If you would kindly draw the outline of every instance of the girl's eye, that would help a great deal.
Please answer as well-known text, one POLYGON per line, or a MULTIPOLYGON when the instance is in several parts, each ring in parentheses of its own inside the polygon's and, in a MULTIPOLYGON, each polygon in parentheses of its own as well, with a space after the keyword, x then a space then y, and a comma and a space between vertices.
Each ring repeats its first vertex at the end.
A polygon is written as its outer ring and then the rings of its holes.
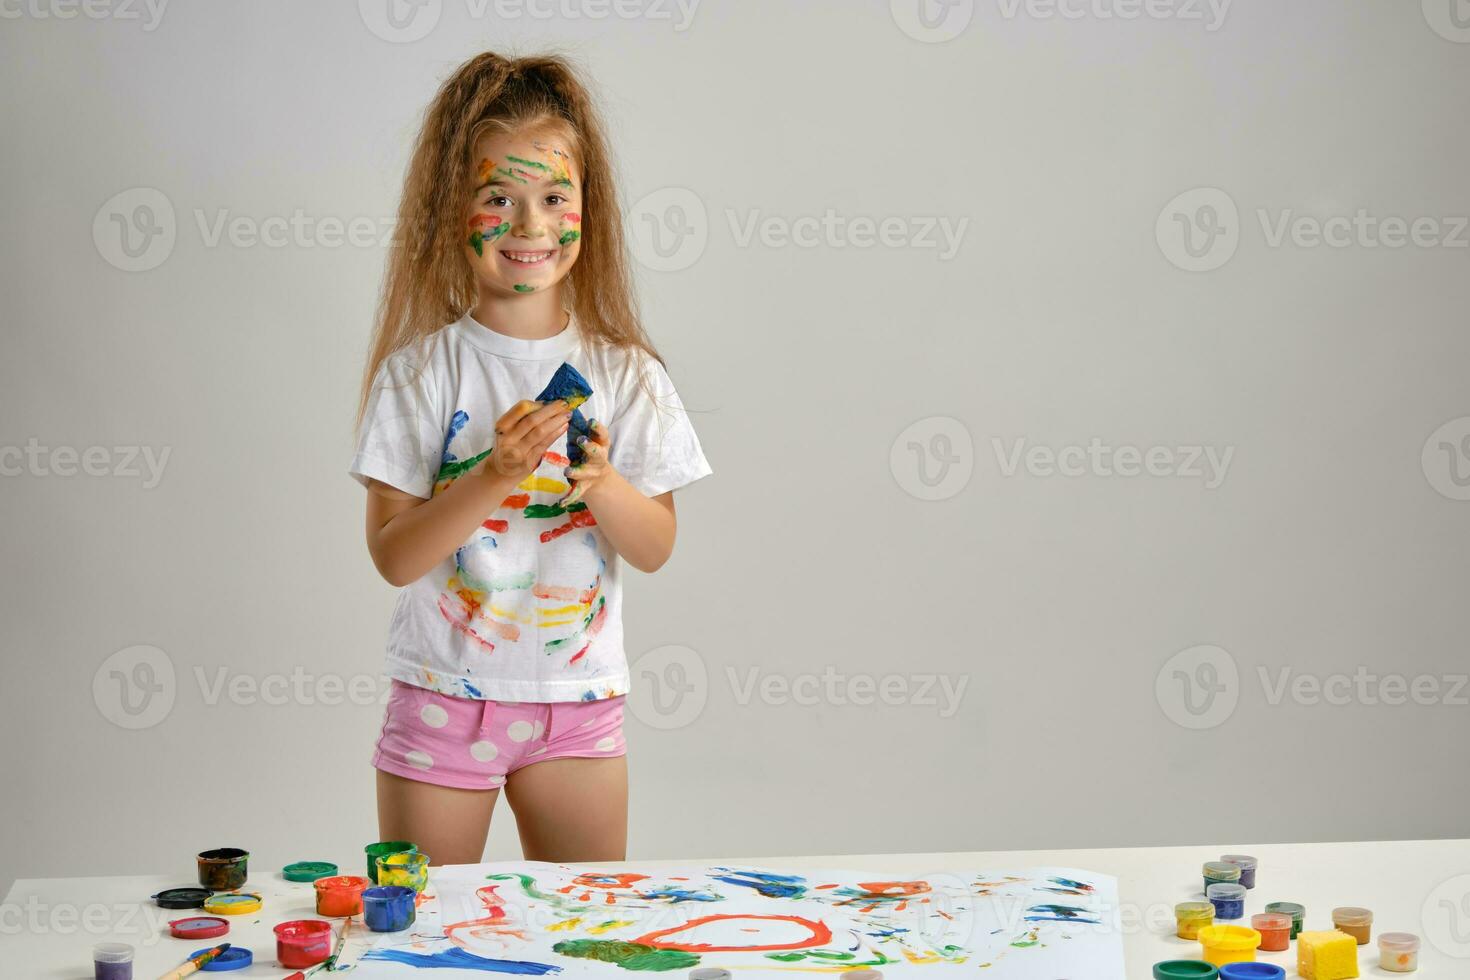
POLYGON ((497 196, 491 198, 486 202, 486 206, 504 207, 510 205, 510 198, 503 196, 497 196))
POLYGON ((558 206, 567 203, 567 199, 559 195, 550 195, 547 199, 547 203, 552 206, 558 206))

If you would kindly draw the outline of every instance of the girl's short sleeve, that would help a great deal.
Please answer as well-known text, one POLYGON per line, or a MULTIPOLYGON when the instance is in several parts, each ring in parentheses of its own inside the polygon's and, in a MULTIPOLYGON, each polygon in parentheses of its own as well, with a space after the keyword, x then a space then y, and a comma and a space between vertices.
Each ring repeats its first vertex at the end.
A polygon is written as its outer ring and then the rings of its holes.
POLYGON ((427 364, 417 364, 406 350, 388 356, 379 368, 370 391, 349 473, 366 486, 372 478, 423 499, 431 497, 442 453, 442 429, 436 404, 434 380, 427 364))
POLYGON ((634 351, 630 356, 639 367, 654 397, 640 384, 635 370, 629 370, 620 402, 607 426, 612 444, 609 459, 614 468, 644 495, 652 497, 687 485, 712 473, 692 424, 667 372, 657 360, 634 351))

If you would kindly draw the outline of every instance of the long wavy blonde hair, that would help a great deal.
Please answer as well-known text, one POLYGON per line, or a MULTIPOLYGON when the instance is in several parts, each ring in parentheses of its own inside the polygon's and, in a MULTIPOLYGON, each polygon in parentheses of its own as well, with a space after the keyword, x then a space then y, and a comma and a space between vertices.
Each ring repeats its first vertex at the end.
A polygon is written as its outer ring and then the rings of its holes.
POLYGON ((638 317, 609 150, 591 93, 567 58, 553 54, 511 58, 487 51, 465 62, 446 80, 427 109, 407 173, 361 388, 356 421, 360 426, 379 366, 394 352, 461 318, 476 302, 476 282, 463 250, 464 209, 473 187, 472 154, 481 136, 488 132, 560 135, 582 170, 584 224, 579 256, 566 280, 568 302, 582 334, 590 340, 641 350, 663 364, 638 317))

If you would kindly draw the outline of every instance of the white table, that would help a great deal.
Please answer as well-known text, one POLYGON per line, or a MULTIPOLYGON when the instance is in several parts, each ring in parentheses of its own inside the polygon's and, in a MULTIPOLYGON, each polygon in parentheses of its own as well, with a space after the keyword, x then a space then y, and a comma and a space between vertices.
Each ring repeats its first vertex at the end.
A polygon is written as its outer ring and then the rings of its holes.
MULTIPOLYGON (((1411 842, 1261 845, 803 857, 732 858, 636 862, 639 867, 746 864, 777 869, 830 868, 876 871, 889 878, 913 878, 948 869, 1013 869, 1044 866, 1072 867, 1117 876, 1129 979, 1147 980, 1157 960, 1198 957, 1199 945, 1174 938, 1172 908, 1177 901, 1200 899, 1200 865, 1225 853, 1250 853, 1261 859, 1257 888, 1248 895, 1247 917, 1271 901, 1293 901, 1306 905, 1308 929, 1330 928, 1331 907, 1360 904, 1375 911, 1374 943, 1359 949, 1363 977, 1403 976, 1379 971, 1375 936, 1382 931, 1412 932, 1424 939, 1419 978, 1441 980, 1470 978, 1470 840, 1411 842), (1457 933, 1445 924, 1458 914, 1457 933), (1447 950, 1428 941, 1436 933, 1447 950)), ((193 884, 192 861, 184 859, 175 875, 128 877, 25 879, 15 882, 0 913, 0 976, 30 980, 87 980, 92 976, 91 947, 99 941, 129 942, 138 948, 135 969, 137 980, 151 980, 182 963, 188 952, 213 943, 170 938, 166 921, 200 912, 160 910, 147 897, 163 888, 193 884)), ((263 893, 265 907, 258 913, 232 917, 227 941, 252 948, 256 961, 250 969, 220 976, 280 978, 290 972, 275 965, 273 924, 290 919, 315 917, 312 885, 285 882, 278 871, 252 863, 248 889, 263 893)), ((361 850, 336 857, 343 874, 363 873, 361 850)), ((1291 952, 1260 954, 1261 959, 1282 964, 1294 977, 1294 943, 1291 952)), ((349 939, 343 962, 350 962, 364 946, 349 939)), ((356 922, 357 936, 370 937, 356 922)), ((613 870, 617 865, 588 865, 613 870)))

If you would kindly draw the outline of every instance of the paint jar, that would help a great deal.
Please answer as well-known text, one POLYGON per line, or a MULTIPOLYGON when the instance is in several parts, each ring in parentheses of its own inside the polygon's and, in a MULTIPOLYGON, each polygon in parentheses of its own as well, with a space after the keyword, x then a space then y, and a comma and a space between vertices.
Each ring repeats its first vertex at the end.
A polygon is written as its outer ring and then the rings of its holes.
POLYGON ((1249 890, 1255 887, 1258 859, 1248 855, 1240 855, 1228 854, 1222 856, 1221 861, 1239 866, 1241 870, 1239 882, 1249 890))
POLYGON ((1213 924, 1215 908, 1212 902, 1185 902, 1175 905, 1175 912, 1178 938, 1196 941, 1199 928, 1213 924))
POLYGON ((219 848, 202 852, 197 855, 199 881, 202 886, 213 891, 230 891, 244 886, 247 876, 248 851, 236 848, 219 848))
POLYGON ((363 912, 362 895, 365 889, 371 886, 371 882, 365 877, 351 876, 335 876, 316 880, 314 884, 316 896, 316 912, 318 916, 333 917, 342 917, 358 915, 363 912))
POLYGON ((423 892, 427 885, 429 856, 415 851, 389 854, 378 858, 377 880, 380 885, 394 885, 412 888, 417 894, 423 892))
POLYGON ((320 878, 334 876, 340 872, 337 865, 329 862, 307 861, 291 863, 284 868, 282 874, 285 881, 298 882, 312 882, 320 878))
POLYGON ((377 932, 397 932, 407 928, 415 921, 417 893, 410 887, 392 885, 367 888, 362 894, 364 920, 369 930, 377 932))
POLYGON ((1335 928, 1354 937, 1359 946, 1370 943, 1373 917, 1371 910, 1357 907, 1338 907, 1332 911, 1332 920, 1335 928))
POLYGON ((1288 950, 1293 922, 1288 914, 1276 912, 1254 914, 1251 919, 1251 927, 1260 932, 1262 937, 1261 950, 1274 952, 1288 950))
POLYGON ((365 848, 367 867, 367 876, 376 884, 381 884, 377 879, 377 858, 394 853, 417 851, 417 847, 414 843, 406 841, 386 841, 369 844, 365 848))
POLYGON ((1225 921, 1240 920, 1244 915, 1246 889, 1237 883, 1217 883, 1209 886, 1206 895, 1215 908, 1215 919, 1225 921))
POLYGON ((1152 972, 1153 980, 1214 980, 1218 975, 1217 967, 1199 960, 1172 960, 1155 964, 1152 972))
MULTIPOLYGON (((200 969, 200 972, 230 972, 248 969, 253 965, 253 952, 248 948, 233 944, 200 969)), ((194 959, 215 947, 204 947, 189 954, 188 959, 194 959)))
POLYGON ((261 896, 257 893, 237 892, 215 894, 203 904, 205 911, 218 915, 235 915, 250 914, 261 910, 263 903, 261 896))
POLYGON ((95 945, 93 950, 94 964, 94 980, 132 980, 133 972, 134 946, 123 943, 100 943, 95 945))
POLYGON ((1286 973, 1284 968, 1278 965, 1264 962, 1244 962, 1228 964, 1220 968, 1219 975, 1219 980, 1284 980, 1286 973))
POLYGON ((1287 914, 1292 917, 1292 924, 1290 939, 1295 940, 1302 930, 1304 921, 1305 911, 1304 906, 1296 903, 1284 902, 1274 902, 1265 905, 1265 911, 1287 914))
POLYGON ((1221 966, 1231 963, 1254 961, 1256 952, 1261 940, 1260 934, 1251 928, 1232 925, 1214 925, 1201 928, 1199 935, 1205 961, 1216 966, 1221 966))
POLYGON ((305 968, 324 961, 330 956, 332 941, 332 925, 326 921, 302 919, 283 922, 275 926, 273 930, 277 938, 277 958, 281 967, 291 969, 305 968))
POLYGON ((1380 954, 1380 968, 1387 972, 1396 973, 1405 973, 1417 971, 1420 941, 1416 935, 1404 933, 1384 933, 1379 936, 1378 943, 1380 954))
POLYGON ((1203 865, 1204 888, 1207 894, 1210 886, 1217 883, 1239 883, 1241 878, 1241 866, 1222 861, 1211 861, 1203 865))

